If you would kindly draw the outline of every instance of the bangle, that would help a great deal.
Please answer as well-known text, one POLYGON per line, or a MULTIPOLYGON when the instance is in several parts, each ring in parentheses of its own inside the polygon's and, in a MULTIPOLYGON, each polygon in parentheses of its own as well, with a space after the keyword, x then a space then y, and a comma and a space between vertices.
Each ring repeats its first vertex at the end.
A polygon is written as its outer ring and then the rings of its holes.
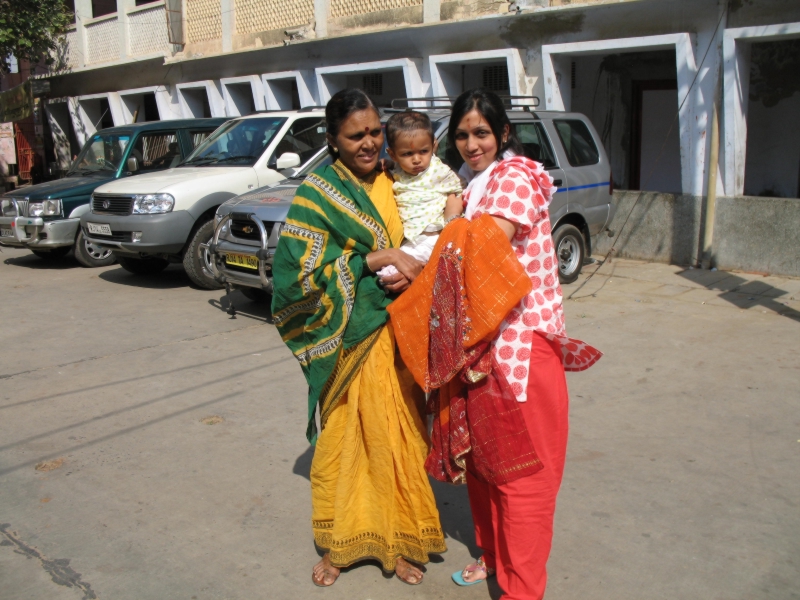
POLYGON ((458 215, 454 215, 444 220, 444 224, 445 226, 447 225, 454 220, 463 216, 459 214, 458 215))

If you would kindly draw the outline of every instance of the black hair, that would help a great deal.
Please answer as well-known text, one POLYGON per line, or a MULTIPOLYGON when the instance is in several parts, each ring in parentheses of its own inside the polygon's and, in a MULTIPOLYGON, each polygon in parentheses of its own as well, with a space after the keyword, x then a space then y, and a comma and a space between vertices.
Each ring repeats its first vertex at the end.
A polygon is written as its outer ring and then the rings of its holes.
POLYGON ((426 114, 415 111, 405 111, 391 116, 386 123, 385 130, 388 146, 392 149, 399 135, 416 131, 425 131, 430 137, 432 142, 435 142, 432 122, 426 114))
POLYGON ((456 150, 456 129, 467 113, 476 110, 484 117, 493 133, 498 147, 498 158, 502 158, 502 154, 508 149, 521 157, 524 153, 523 149, 515 134, 514 128, 511 124, 502 101, 498 95, 486 89, 476 88, 462 93, 453 103, 448 130, 448 147, 456 150), (503 140, 505 125, 509 125, 509 131, 505 143, 503 140))
MULTIPOLYGON (((331 97, 326 106, 325 111, 326 126, 327 134, 334 138, 338 135, 341 125, 350 115, 361 110, 372 109, 378 114, 378 110, 373 102, 363 90, 355 88, 347 88, 338 92, 331 97)), ((338 159, 338 152, 335 152, 332 146, 328 143, 327 151, 334 159, 338 159)))

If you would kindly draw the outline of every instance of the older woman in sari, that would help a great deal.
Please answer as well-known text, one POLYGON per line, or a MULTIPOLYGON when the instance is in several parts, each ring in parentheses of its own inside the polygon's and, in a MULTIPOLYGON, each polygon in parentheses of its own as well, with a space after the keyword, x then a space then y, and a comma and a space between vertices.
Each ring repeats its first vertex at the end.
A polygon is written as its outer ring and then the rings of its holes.
POLYGON ((321 587, 334 584, 342 568, 365 559, 377 559, 386 571, 393 571, 406 583, 419 584, 423 573, 411 563, 428 563, 428 554, 446 551, 435 502, 424 468, 428 440, 412 392, 413 382, 395 356, 395 339, 386 311, 394 292, 403 291, 422 269, 422 264, 399 250, 404 231, 393 198, 391 177, 376 170, 383 139, 379 116, 371 100, 360 90, 346 89, 333 96, 326 107, 329 149, 336 162, 313 172, 299 188, 283 229, 273 265, 275 289, 272 308, 276 327, 299 362, 309 385, 308 440, 317 443, 311 469, 312 527, 315 541, 325 554, 313 570, 312 581, 321 587), (374 272, 393 263, 400 273, 380 284, 374 272), (319 437, 314 418, 318 408, 321 427, 319 437))

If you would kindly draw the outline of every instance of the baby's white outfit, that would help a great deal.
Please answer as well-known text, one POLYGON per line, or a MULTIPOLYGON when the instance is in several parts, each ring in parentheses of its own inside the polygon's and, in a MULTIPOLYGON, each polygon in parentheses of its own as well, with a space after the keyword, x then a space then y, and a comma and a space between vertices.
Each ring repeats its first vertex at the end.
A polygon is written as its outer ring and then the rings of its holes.
MULTIPOLYGON (((393 172, 394 181, 393 189, 400 217, 404 227, 405 238, 400 249, 420 261, 427 262, 438 239, 439 233, 444 227, 444 211, 448 196, 452 194, 462 194, 462 185, 458 175, 434 155, 429 167, 418 175, 409 175, 398 166, 393 172)), ((397 273, 394 265, 389 265, 376 273, 381 277, 397 273)))

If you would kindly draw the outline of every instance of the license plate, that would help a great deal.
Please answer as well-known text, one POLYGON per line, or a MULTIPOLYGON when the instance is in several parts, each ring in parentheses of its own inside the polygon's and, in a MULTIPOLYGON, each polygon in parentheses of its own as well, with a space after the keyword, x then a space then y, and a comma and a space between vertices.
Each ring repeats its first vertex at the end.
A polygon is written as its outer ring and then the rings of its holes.
POLYGON ((112 232, 109 224, 103 224, 87 223, 88 227, 89 233, 93 234, 104 235, 112 236, 112 232))
POLYGON ((247 255, 228 253, 226 256, 226 263, 233 266, 237 266, 257 270, 258 268, 258 259, 255 257, 247 255))
POLYGON ((13 237, 13 230, 11 229, 7 229, 3 228, 1 229, 0 230, 0 237, 13 237))

